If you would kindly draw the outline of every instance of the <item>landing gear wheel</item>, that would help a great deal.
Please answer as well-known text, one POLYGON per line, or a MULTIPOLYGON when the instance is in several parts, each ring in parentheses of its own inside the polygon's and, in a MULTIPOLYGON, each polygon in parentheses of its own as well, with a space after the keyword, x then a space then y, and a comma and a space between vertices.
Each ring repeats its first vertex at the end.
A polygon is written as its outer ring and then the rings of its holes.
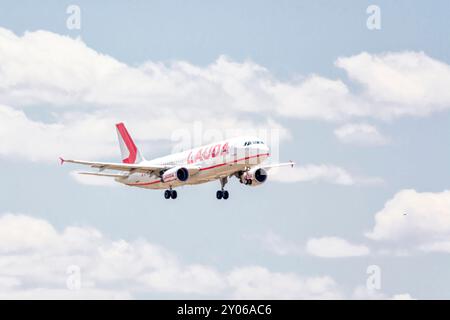
POLYGON ((177 192, 178 191, 174 190, 169 191, 171 192, 171 197, 172 199, 176 199, 177 197, 177 192))
POLYGON ((229 198, 229 194, 228 191, 224 190, 224 188, 228 181, 228 177, 222 177, 224 178, 220 178, 221 188, 221 190, 218 190, 216 194, 217 199, 223 199, 225 200, 229 198))
POLYGON ((171 196, 171 191, 169 190, 165 190, 164 195, 165 199, 169 199, 171 196))

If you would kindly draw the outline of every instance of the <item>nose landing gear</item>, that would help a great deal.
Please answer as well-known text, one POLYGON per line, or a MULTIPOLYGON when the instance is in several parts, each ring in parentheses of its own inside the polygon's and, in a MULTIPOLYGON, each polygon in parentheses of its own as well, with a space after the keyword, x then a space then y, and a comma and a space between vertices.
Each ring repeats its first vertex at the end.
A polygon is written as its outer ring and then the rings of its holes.
POLYGON ((227 182, 228 182, 228 178, 226 177, 220 179, 221 185, 221 190, 218 190, 216 193, 216 197, 218 200, 222 199, 227 200, 229 197, 229 193, 226 189, 225 191, 224 188, 227 182))
POLYGON ((175 190, 169 189, 171 190, 165 190, 164 195, 165 199, 171 199, 169 198, 176 199, 177 197, 177 191, 175 190))

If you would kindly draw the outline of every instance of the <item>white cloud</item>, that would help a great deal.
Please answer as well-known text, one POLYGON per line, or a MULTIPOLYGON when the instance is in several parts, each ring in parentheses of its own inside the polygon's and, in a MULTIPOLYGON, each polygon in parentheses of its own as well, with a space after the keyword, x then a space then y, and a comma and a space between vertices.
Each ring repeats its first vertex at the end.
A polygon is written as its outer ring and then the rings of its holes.
POLYGON ((58 156, 70 154, 82 157, 94 155, 100 155, 107 156, 120 155, 114 139, 115 130, 113 126, 114 122, 105 118, 100 118, 92 117, 81 119, 66 119, 56 123, 45 123, 31 120, 26 116, 24 112, 8 106, 0 105, 0 121, 2 125, 0 128, 0 135, 2 138, 2 143, 0 147, 0 155, 16 158, 25 158, 32 161, 53 161, 55 164, 58 160, 58 156))
POLYGON ((442 241, 438 240, 434 242, 421 244, 419 247, 420 250, 427 252, 437 252, 450 253, 450 238, 449 236, 448 240, 444 240, 442 241))
POLYGON ((349 57, 341 57, 336 60, 335 65, 344 70, 352 81, 364 89, 360 92, 352 92, 348 86, 340 79, 333 80, 316 75, 309 76, 298 82, 275 82, 268 89, 273 95, 279 113, 286 116, 295 117, 306 119, 343 120, 366 117, 385 119, 390 119, 402 116, 424 116, 450 108, 450 94, 447 89, 450 85, 450 66, 444 63, 431 58, 422 52, 390 52, 379 54, 372 54, 365 52, 349 57))
MULTIPOLYGON (((172 135, 181 139, 186 137, 186 132, 192 131, 191 126, 174 116, 172 120, 157 118, 149 118, 134 114, 121 116, 117 112, 115 116, 98 114, 72 115, 65 115, 56 123, 46 123, 29 119, 23 111, 4 105, 0 105, 0 137, 3 141, 0 145, 0 155, 16 158, 20 158, 35 161, 57 162, 59 157, 97 159, 106 157, 119 159, 119 149, 116 139, 115 123, 125 119, 130 119, 128 126, 133 137, 138 139, 137 144, 142 139, 152 142, 145 145, 151 148, 143 150, 145 156, 151 157, 151 152, 163 141, 167 145, 172 135)), ((208 134, 215 134, 240 133, 232 127, 244 128, 239 132, 246 132, 245 128, 252 128, 252 132, 266 132, 272 130, 278 130, 281 140, 288 137, 288 132, 269 118, 266 124, 255 125, 251 121, 241 120, 226 117, 221 119, 213 118, 205 125, 203 131, 206 140, 208 134), (215 128, 223 129, 222 133, 218 132, 215 128)))
POLYGON ((334 165, 324 164, 319 165, 311 164, 301 166, 297 166, 291 169, 271 171, 269 175, 272 180, 280 182, 292 183, 297 182, 321 182, 347 186, 356 185, 372 185, 379 184, 383 182, 382 178, 372 177, 360 177, 352 174, 340 167, 334 165))
POLYGON ((261 236, 251 237, 251 236, 247 238, 258 240, 262 245, 265 249, 275 254, 280 256, 295 255, 301 254, 303 250, 300 245, 290 241, 284 239, 278 234, 272 231, 268 231, 267 233, 261 236))
POLYGON ((262 267, 249 267, 237 269, 231 272, 229 276, 230 285, 235 288, 232 298, 239 299, 338 299, 342 297, 335 282, 332 278, 325 276, 326 277, 301 278, 295 274, 289 273, 273 273, 262 267))
POLYGON ((400 190, 393 198, 386 202, 384 208, 375 214, 375 224, 372 230, 366 233, 367 237, 373 240, 391 244, 392 248, 383 250, 380 252, 392 255, 407 256, 418 250, 422 252, 433 252, 450 253, 450 191, 446 190, 442 192, 418 192, 414 190, 400 190))
POLYGON ((341 80, 333 80, 313 75, 299 82, 277 82, 267 88, 274 98, 274 103, 277 112, 284 116, 305 119, 319 119, 329 121, 334 121, 346 119, 350 117, 368 116, 367 108, 363 102, 356 102, 357 98, 353 97, 348 88, 341 80))
POLYGON ((345 143, 359 145, 383 145, 388 143, 388 139, 381 134, 376 127, 365 123, 360 123, 356 124, 347 124, 338 128, 334 132, 335 136, 342 142, 345 143))
POLYGON ((5 300, 117 300, 131 299, 132 297, 129 292, 122 290, 106 290, 86 288, 78 290, 57 289, 37 288, 33 288, 31 289, 24 289, 0 291, 0 299, 5 300))
POLYGON ((411 295, 407 293, 402 293, 404 294, 396 294, 392 296, 392 300, 414 300, 414 299, 411 295))
POLYGON ((220 56, 216 62, 204 68, 194 66, 185 62, 174 62, 168 65, 150 62, 138 67, 129 66, 109 56, 101 54, 86 46, 82 41, 45 31, 27 32, 22 36, 17 36, 9 30, 0 28, 0 59, 2 66, 0 73, 0 119, 5 125, 1 128, 0 135, 5 143, 0 146, 0 155, 30 159, 36 161, 55 161, 59 155, 93 158, 117 156, 114 125, 118 121, 127 121, 133 136, 150 141, 153 147, 162 141, 167 142, 177 131, 192 131, 192 122, 199 121, 203 124, 204 140, 221 132, 226 136, 248 132, 269 131, 274 128, 280 130, 280 139, 288 138, 290 133, 267 114, 261 113, 257 120, 250 120, 246 113, 256 111, 261 111, 264 105, 270 105, 265 96, 255 93, 264 92, 261 88, 267 77, 265 69, 251 62, 237 63, 220 56), (45 122, 31 119, 27 114, 33 108, 39 108, 40 115, 47 114, 54 120, 45 122))
POLYGON ((371 102, 369 114, 386 118, 408 115, 420 116, 450 108, 450 93, 448 89, 450 82, 450 67, 445 63, 432 59, 422 52, 406 52, 388 53, 375 55, 364 52, 355 56, 339 58, 336 62, 336 66, 343 68, 351 79, 363 85, 365 90, 362 96, 371 102))
POLYGON ((358 286, 354 289, 353 293, 352 298, 358 300, 414 300, 414 299, 409 293, 395 294, 391 296, 385 293, 381 290, 371 289, 369 289, 365 286, 358 286))
POLYGON ((414 190, 403 190, 395 194, 375 216, 375 224, 372 231, 366 233, 367 237, 374 240, 397 241, 401 241, 405 240, 412 241, 428 241, 439 242, 445 240, 450 240, 450 191, 446 191, 434 193, 430 192, 418 192, 414 190))
POLYGON ((281 236, 271 231, 269 231, 263 236, 257 238, 268 251, 280 256, 301 255, 306 253, 313 256, 325 258, 335 258, 348 257, 365 256, 370 253, 370 249, 365 245, 351 243, 344 239, 336 237, 330 237, 312 238, 308 240, 305 246, 283 239, 281 236))
POLYGON ((450 95, 447 90, 450 82, 450 66, 429 57, 423 53, 407 52, 376 54, 363 53, 349 57, 341 57, 336 62, 336 66, 344 69, 352 80, 363 85, 368 90, 360 95, 352 93, 342 80, 334 80, 312 75, 298 81, 281 81, 273 77, 267 69, 250 61, 239 63, 222 56, 209 66, 199 67, 183 61, 176 61, 168 65, 150 61, 138 67, 129 66, 107 55, 96 52, 81 41, 46 31, 27 32, 21 37, 6 29, 0 27, 0 59, 2 63, 0 87, 0 102, 11 105, 40 105, 47 103, 57 107, 85 105, 96 108, 129 108, 134 111, 145 109, 148 115, 160 117, 162 113, 170 114, 175 111, 177 116, 189 117, 194 111, 199 117, 213 113, 222 115, 230 112, 259 112, 272 111, 289 116, 332 120, 357 116, 380 116, 409 114, 418 115, 450 107, 450 95), (378 102, 388 103, 387 107, 379 109, 378 102))
POLYGON ((148 242, 143 239, 129 242, 124 240, 110 240, 97 230, 89 227, 68 227, 61 231, 57 230, 47 221, 25 215, 3 214, 0 218, 0 298, 44 299, 49 298, 70 299, 93 298, 97 299, 130 298, 137 294, 192 294, 203 295, 207 297, 258 298, 331 298, 340 297, 341 293, 333 279, 327 276, 317 277, 303 277, 294 273, 272 272, 261 266, 239 267, 227 272, 220 272, 211 266, 200 264, 184 264, 172 253, 162 247, 148 242), (81 290, 66 290, 68 277, 67 268, 74 265, 80 268, 81 290))
POLYGON ((8 290, 19 286, 21 282, 20 281, 20 280, 14 277, 0 277, 0 292, 3 290, 8 290))
POLYGON ((222 56, 208 66, 200 67, 180 60, 166 64, 149 61, 140 66, 131 66, 94 50, 81 41, 46 31, 27 32, 20 36, 0 27, 0 119, 4 126, 0 130, 0 137, 5 143, 0 144, 0 156, 21 157, 37 161, 51 161, 61 154, 71 157, 83 157, 96 159, 115 156, 117 152, 113 123, 120 121, 127 122, 135 136, 155 147, 162 141, 166 143, 175 130, 188 128, 193 121, 202 121, 205 130, 213 131, 237 128, 267 129, 275 127, 282 130, 281 138, 289 137, 289 132, 273 119, 288 117, 332 121, 366 117, 389 118, 405 115, 423 115, 449 108, 450 67, 421 53, 408 52, 377 54, 363 53, 355 56, 339 58, 335 64, 346 71, 351 79, 364 86, 363 93, 353 93, 341 79, 326 79, 318 75, 311 75, 301 79, 283 81, 276 78, 265 68, 250 61, 236 62, 222 56), (31 119, 27 113, 38 107, 40 115, 54 120, 45 122, 31 119))
POLYGON ((352 295, 352 298, 356 300, 386 300, 388 299, 386 295, 380 290, 373 289, 369 289, 365 286, 360 285, 355 288, 352 295))
POLYGON ((52 244, 58 239, 58 235, 52 226, 47 222, 43 220, 37 220, 25 215, 18 215, 6 214, 0 217, 0 252, 12 252, 25 249, 40 249, 52 244), (24 232, 21 228, 24 228, 28 231, 24 232))
POLYGON ((353 244, 344 239, 336 237, 323 237, 321 238, 315 238, 309 239, 306 245, 306 251, 311 255, 324 258, 334 258, 347 257, 364 256, 368 255, 370 251, 368 247, 364 245, 353 244))

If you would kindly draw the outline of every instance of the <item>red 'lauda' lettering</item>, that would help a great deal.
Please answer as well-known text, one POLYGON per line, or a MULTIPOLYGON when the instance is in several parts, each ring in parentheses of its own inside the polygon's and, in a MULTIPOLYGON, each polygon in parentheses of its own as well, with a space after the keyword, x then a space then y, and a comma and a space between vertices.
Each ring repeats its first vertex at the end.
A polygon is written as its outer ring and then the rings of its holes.
POLYGON ((222 147, 221 155, 228 154, 229 150, 229 145, 227 141, 222 147))
POLYGON ((194 162, 192 158, 192 151, 191 151, 188 156, 187 158, 187 162, 188 164, 192 164, 194 162))
POLYGON ((194 160, 194 162, 201 161, 202 161, 202 149, 199 149, 196 154, 194 160))
POLYGON ((222 147, 221 144, 218 144, 213 147, 205 148, 204 149, 200 148, 196 153, 194 158, 193 155, 193 151, 190 152, 187 158, 187 163, 190 164, 200 161, 207 160, 207 159, 216 157, 220 155, 228 154, 229 152, 229 144, 227 141, 222 147))
POLYGON ((210 149, 206 148, 205 148, 202 154, 204 160, 206 160, 210 158, 211 154, 212 147, 208 148, 210 149))
POLYGON ((213 158, 219 155, 220 147, 222 145, 218 144, 216 145, 215 145, 211 152, 211 155, 213 158))

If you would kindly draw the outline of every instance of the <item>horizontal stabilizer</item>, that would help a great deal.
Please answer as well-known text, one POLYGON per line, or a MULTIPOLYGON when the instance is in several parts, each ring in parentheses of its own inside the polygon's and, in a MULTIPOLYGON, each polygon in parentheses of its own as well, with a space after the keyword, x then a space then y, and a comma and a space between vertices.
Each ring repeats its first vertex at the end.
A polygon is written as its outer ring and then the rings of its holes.
POLYGON ((99 176, 108 177, 121 178, 125 178, 129 176, 126 174, 119 174, 107 173, 89 172, 77 172, 78 174, 87 175, 99 176))

